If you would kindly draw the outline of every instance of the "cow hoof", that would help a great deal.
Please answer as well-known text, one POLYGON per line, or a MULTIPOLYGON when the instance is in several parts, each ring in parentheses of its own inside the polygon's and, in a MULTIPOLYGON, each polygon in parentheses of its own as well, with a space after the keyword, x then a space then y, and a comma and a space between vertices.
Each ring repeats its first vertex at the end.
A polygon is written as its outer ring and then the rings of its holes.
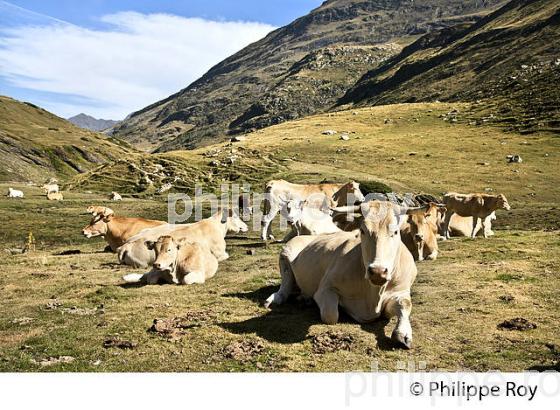
POLYGON ((399 333, 395 331, 390 338, 401 347, 408 350, 412 348, 412 337, 408 335, 404 335, 399 333))

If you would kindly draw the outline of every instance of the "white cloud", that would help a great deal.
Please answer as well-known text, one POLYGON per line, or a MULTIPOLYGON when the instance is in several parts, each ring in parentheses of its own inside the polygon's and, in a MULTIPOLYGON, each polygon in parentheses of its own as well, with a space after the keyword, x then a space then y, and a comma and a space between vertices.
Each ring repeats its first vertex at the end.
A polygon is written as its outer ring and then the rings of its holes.
POLYGON ((124 12, 102 17, 107 29, 94 30, 57 22, 39 26, 21 26, 0 31, 0 74, 11 86, 55 94, 44 97, 43 106, 62 116, 68 116, 83 112, 102 118, 122 118, 131 112, 163 98, 183 88, 206 72, 210 67, 247 45, 261 38, 275 28, 269 25, 251 22, 220 22, 161 14, 146 15, 133 12, 124 12))

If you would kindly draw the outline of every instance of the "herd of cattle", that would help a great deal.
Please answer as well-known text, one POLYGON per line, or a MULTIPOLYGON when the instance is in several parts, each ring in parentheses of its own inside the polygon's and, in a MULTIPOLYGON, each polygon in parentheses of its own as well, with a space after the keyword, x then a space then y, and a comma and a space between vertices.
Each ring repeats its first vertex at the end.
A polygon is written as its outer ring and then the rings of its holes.
MULTIPOLYGON (((412 330, 409 318, 412 306, 410 291, 417 273, 415 261, 434 260, 438 255, 438 240, 445 240, 452 236, 487 237, 494 234, 491 229, 496 209, 511 209, 504 195, 446 193, 442 199, 424 195, 412 198, 414 206, 389 196, 374 194, 364 196, 358 183, 301 185, 275 179, 266 185, 261 237, 265 240, 273 239, 271 223, 280 212, 291 227, 279 257, 281 284, 279 290, 263 301, 266 307, 285 302, 291 294, 299 291, 304 298, 313 299, 319 308, 322 321, 330 325, 338 321, 340 306, 357 322, 369 322, 382 316, 398 318, 391 338, 406 349, 412 346, 412 330)), ((109 207, 91 205, 87 210, 93 218, 81 233, 88 238, 102 236, 121 263, 137 268, 149 269, 148 273, 124 275, 123 280, 129 283, 155 284, 161 282, 177 284, 201 284, 216 274, 219 262, 228 258, 225 238, 228 233, 248 232, 249 228, 243 220, 255 216, 248 194, 243 194, 234 206, 222 209, 205 219, 191 224, 171 224, 161 221, 119 216, 109 207)))

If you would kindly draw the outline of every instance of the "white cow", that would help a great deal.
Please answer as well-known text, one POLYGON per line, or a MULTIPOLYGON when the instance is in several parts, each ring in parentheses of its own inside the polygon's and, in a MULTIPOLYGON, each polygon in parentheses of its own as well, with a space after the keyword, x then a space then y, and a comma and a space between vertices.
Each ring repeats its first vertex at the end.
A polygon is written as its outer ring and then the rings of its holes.
POLYGON ((115 201, 122 201, 122 196, 116 192, 114 190, 110 195, 110 200, 115 201))
POLYGON ((42 187, 45 193, 46 194, 48 195, 50 193, 57 193, 59 192, 59 188, 58 184, 54 183, 50 183, 43 185, 43 187, 42 187))
POLYGON ((283 180, 274 180, 267 183, 264 204, 264 214, 261 222, 262 228, 261 236, 262 240, 273 239, 271 228, 271 222, 282 208, 284 204, 293 199, 306 200, 311 199, 313 203, 318 198, 324 199, 326 206, 334 207, 338 206, 351 205, 355 203, 364 201, 364 196, 360 190, 359 183, 352 181, 342 184, 329 183, 313 184, 296 184, 283 180))
POLYGON ((305 201, 294 199, 287 202, 281 211, 291 228, 291 230, 284 239, 285 243, 294 237, 300 235, 311 235, 328 234, 342 231, 333 221, 329 213, 312 205, 305 201))
POLYGON ((391 338, 406 348, 412 348, 412 330, 409 318, 412 306, 410 290, 417 273, 413 257, 401 240, 400 228, 408 219, 408 215, 420 212, 425 213, 428 207, 406 208, 388 202, 372 201, 356 206, 343 207, 334 210, 340 212, 352 212, 354 217, 361 219, 360 230, 315 236, 298 236, 286 244, 280 255, 280 270, 282 281, 279 291, 271 295, 266 301, 265 306, 283 303, 297 286, 305 297, 312 297, 319 307, 322 321, 327 324, 338 323, 340 305, 353 319, 361 323, 372 321, 384 315, 388 317, 397 316, 397 323, 391 338))
POLYGON ((7 198, 24 198, 24 194, 21 190, 17 190, 10 187, 8 190, 7 198))

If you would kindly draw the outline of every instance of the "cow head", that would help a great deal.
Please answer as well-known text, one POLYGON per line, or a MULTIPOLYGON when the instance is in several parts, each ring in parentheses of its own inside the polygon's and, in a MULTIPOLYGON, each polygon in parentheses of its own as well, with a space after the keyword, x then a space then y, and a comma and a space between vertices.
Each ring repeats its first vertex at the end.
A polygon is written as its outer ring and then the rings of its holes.
POLYGON ((292 226, 296 224, 301 218, 304 205, 304 201, 297 199, 292 199, 287 202, 284 206, 282 210, 282 214, 286 219, 287 223, 292 226))
POLYGON ((225 223, 227 232, 230 233, 248 232, 249 228, 245 223, 239 216, 238 212, 231 208, 226 211, 224 209, 222 216, 222 223, 225 223))
POLYGON ((426 211, 427 212, 415 212, 408 215, 408 229, 412 239, 417 248, 418 256, 418 260, 428 259, 435 260, 438 254, 437 231, 437 215, 438 213, 436 204, 431 203, 426 211))
POLYGON ((375 285, 382 286, 389 282, 393 277, 401 246, 400 228, 408 220, 408 216, 417 213, 425 213, 428 207, 412 208, 407 208, 383 201, 370 201, 357 206, 338 207, 332 210, 336 213, 351 213, 356 218, 360 218, 360 230, 362 257, 365 270, 365 278, 375 285))
POLYGON ((350 181, 337 191, 333 196, 333 200, 339 205, 352 205, 357 203, 361 203, 366 199, 360 189, 360 184, 354 181, 350 181))
POLYGON ((171 272, 175 271, 178 252, 185 242, 184 240, 175 240, 170 236, 160 236, 157 241, 146 241, 145 244, 148 249, 155 251, 155 260, 153 264, 153 268, 162 272, 171 272))
POLYGON ((90 224, 83 228, 82 233, 88 239, 93 237, 102 236, 106 236, 108 228, 107 225, 113 217, 113 213, 105 217, 103 214, 98 214, 92 218, 90 224))
POLYGON ((96 206, 90 205, 86 210, 86 212, 93 215, 94 217, 98 215, 108 216, 114 214, 114 211, 110 208, 105 207, 101 206, 96 206))
POLYGON ((497 197, 497 202, 498 208, 501 208, 507 210, 508 212, 511 208, 505 196, 506 195, 500 194, 497 197))

